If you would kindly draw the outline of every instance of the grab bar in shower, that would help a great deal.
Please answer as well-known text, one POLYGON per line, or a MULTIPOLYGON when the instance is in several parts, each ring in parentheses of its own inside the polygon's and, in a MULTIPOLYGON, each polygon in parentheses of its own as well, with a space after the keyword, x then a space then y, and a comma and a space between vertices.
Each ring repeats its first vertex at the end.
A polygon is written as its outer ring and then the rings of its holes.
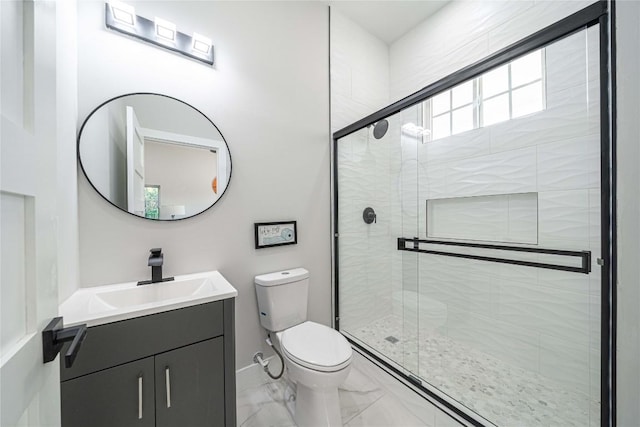
POLYGON ((575 251, 514 246, 450 241, 429 240, 399 237, 397 240, 397 250, 454 257, 509 264, 556 270, 588 274, 591 272, 591 251, 575 251), (567 265, 546 263, 526 260, 495 257, 464 253, 440 251, 420 248, 420 244, 441 245, 507 251, 521 252, 552 255, 568 257, 576 257, 581 259, 581 267, 567 265))

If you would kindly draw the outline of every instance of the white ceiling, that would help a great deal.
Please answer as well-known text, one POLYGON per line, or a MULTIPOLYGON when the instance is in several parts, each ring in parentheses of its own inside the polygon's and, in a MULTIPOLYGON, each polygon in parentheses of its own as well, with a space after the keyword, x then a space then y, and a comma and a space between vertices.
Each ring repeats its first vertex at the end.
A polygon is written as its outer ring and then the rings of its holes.
POLYGON ((425 0, 383 0, 377 1, 373 0, 330 0, 329 5, 356 23, 369 32, 388 44, 393 42, 445 5, 449 1, 425 0))

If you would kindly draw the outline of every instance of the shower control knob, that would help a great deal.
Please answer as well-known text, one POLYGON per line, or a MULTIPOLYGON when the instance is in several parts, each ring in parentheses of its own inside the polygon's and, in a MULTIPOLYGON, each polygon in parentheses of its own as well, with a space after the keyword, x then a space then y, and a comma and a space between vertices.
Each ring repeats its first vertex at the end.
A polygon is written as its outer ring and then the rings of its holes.
POLYGON ((363 219, 366 224, 370 224, 376 222, 377 222, 377 216, 373 208, 369 207, 368 207, 364 209, 363 214, 363 219))

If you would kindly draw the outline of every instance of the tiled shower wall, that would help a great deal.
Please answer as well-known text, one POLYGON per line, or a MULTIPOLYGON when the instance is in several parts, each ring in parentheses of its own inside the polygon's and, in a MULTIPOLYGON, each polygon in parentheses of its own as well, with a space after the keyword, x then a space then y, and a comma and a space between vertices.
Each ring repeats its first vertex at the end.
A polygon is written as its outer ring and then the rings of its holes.
POLYGON ((398 193, 389 190, 393 179, 390 157, 399 151, 394 145, 393 135, 398 133, 400 127, 392 124, 386 136, 380 140, 373 139, 372 129, 366 128, 343 138, 340 142, 338 165, 339 198, 338 205, 338 228, 340 235, 338 249, 338 256, 340 291, 340 307, 341 329, 353 330, 392 313, 391 292, 391 276, 392 266, 390 252, 395 250, 391 226, 392 201, 397 203, 398 193), (366 224, 363 219, 363 210, 367 207, 373 208, 377 216, 375 224, 366 224))
POLYGON ((332 7, 330 22, 330 40, 331 50, 330 54, 331 96, 331 124, 332 132, 339 130, 386 106, 389 102, 389 49, 388 45, 368 32, 332 7))
MULTIPOLYGON (((399 230, 413 221, 421 238, 426 238, 426 200, 517 193, 538 193, 538 247, 592 251, 594 261, 590 275, 495 264, 429 255, 420 255, 410 254, 394 252, 393 272, 400 272, 393 282, 394 291, 418 290, 421 295, 446 304, 448 312, 446 323, 437 328, 438 332, 510 363, 562 383, 566 387, 596 398, 599 394, 600 296, 600 269, 594 262, 600 255, 599 74, 597 27, 593 27, 546 48, 546 109, 535 114, 423 144, 410 137, 401 137, 404 153, 413 153, 417 146, 417 163, 408 162, 403 165, 403 176, 418 176, 418 203, 414 212, 396 207, 392 229, 399 230)), ((394 299, 394 314, 403 315, 408 329, 421 319, 405 315, 413 309, 394 299)), ((403 189, 403 198, 416 198, 415 184, 403 189)), ((434 327, 420 323, 421 329, 434 327)), ((421 373, 427 380, 429 373, 421 373)))
POLYGON ((527 0, 517 1, 474 0, 470 1, 453 1, 389 46, 389 61, 390 101, 393 102, 403 98, 438 80, 554 23, 594 2, 590 0, 565 1, 561 0, 527 0))
MULTIPOLYGON (((364 129, 340 141, 338 178, 340 183, 339 217, 347 222, 339 223, 340 239, 339 254, 340 282, 345 284, 341 313, 342 325, 357 327, 391 313, 391 297, 389 285, 391 278, 391 261, 389 255, 391 194, 388 185, 390 181, 389 144, 374 140, 370 129, 364 129), (362 211, 367 207, 374 208, 378 216, 376 226, 367 226, 362 219, 362 211), (368 138, 376 143, 367 145, 368 138)), ((386 106, 389 102, 389 52, 387 44, 372 35, 332 7, 331 12, 331 112, 332 132, 336 131, 386 106)))

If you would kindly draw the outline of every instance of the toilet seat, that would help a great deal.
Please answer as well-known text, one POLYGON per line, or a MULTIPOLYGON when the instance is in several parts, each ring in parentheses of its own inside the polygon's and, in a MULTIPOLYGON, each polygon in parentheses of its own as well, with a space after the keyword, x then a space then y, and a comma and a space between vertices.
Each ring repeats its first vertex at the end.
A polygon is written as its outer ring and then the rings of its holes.
POLYGON ((334 372, 345 368, 351 363, 352 349, 345 337, 336 330, 314 322, 308 321, 283 331, 280 340, 282 349, 286 356, 293 362, 310 369, 323 372, 334 372))

